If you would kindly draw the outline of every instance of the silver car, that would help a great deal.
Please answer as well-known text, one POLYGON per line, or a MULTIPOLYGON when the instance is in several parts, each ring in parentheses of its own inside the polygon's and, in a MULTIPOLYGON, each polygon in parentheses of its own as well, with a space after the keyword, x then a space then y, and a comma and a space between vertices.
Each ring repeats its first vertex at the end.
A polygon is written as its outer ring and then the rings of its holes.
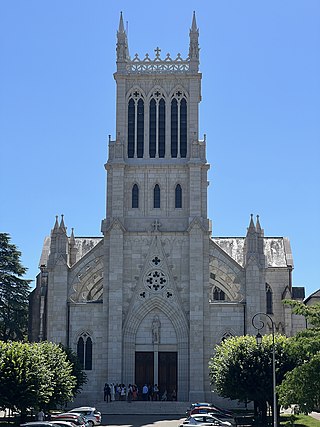
POLYGON ((90 427, 97 426, 101 424, 101 412, 96 409, 95 407, 94 407, 85 406, 81 407, 74 408, 68 412, 71 413, 77 413, 83 415, 86 419, 90 427))
POLYGON ((179 427, 196 426, 217 426, 226 427, 230 427, 233 425, 228 421, 223 421, 209 414, 196 414, 188 417, 179 427))

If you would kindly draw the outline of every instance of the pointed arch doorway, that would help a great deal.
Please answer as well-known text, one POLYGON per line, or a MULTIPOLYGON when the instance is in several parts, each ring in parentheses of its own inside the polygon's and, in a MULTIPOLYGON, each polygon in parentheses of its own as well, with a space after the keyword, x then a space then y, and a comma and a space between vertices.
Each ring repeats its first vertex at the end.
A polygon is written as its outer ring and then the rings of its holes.
POLYGON ((178 364, 178 357, 176 351, 159 351, 157 349, 154 351, 135 351, 135 383, 140 391, 145 384, 150 385, 158 384, 160 400, 164 393, 169 401, 174 399, 176 395, 178 386, 177 382, 178 364))

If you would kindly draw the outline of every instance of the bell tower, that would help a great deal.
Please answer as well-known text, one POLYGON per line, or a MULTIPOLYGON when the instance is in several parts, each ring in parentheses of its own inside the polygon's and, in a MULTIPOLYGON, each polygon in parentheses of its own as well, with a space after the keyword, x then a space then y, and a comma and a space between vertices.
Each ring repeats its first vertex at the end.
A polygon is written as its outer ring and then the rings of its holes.
POLYGON ((103 223, 102 230, 106 229, 112 218, 118 218, 127 230, 146 231, 146 222, 152 223, 155 218, 161 219, 162 229, 169 231, 185 231, 196 216, 207 229, 207 171, 205 139, 199 141, 198 128, 198 111, 201 98, 201 74, 199 70, 199 48, 198 41, 199 33, 194 12, 190 31, 189 56, 184 59, 179 52, 174 58, 168 53, 164 55, 159 47, 155 47, 153 59, 148 53, 141 59, 137 53, 131 58, 129 54, 128 41, 121 13, 117 37, 117 69, 114 75, 117 87, 116 102, 116 138, 109 141, 109 157, 105 166, 107 171, 107 198, 106 219, 103 223))

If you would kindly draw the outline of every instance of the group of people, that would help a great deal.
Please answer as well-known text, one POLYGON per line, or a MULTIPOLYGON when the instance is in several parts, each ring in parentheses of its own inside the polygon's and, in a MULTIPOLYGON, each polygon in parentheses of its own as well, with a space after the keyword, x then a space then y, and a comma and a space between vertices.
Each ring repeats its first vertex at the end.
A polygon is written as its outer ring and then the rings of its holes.
POLYGON ((104 388, 104 401, 108 402, 115 401, 128 401, 137 400, 138 398, 138 387, 135 385, 129 384, 127 388, 124 384, 105 383, 104 388))
POLYGON ((150 384, 148 385, 146 384, 142 387, 141 394, 136 384, 130 384, 127 386, 124 384, 105 383, 104 388, 104 401, 108 402, 117 401, 126 401, 130 402, 138 400, 151 401, 159 401, 176 400, 177 398, 176 391, 174 390, 168 396, 167 390, 165 390, 161 393, 157 384, 152 385, 150 384))

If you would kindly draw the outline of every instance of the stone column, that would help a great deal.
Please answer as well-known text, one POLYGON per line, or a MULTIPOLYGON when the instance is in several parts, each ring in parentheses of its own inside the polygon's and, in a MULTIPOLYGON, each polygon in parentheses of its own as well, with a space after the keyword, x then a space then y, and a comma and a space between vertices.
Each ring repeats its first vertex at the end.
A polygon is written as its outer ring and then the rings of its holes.
POLYGON ((190 247, 189 260, 190 288, 190 330, 189 353, 189 382, 190 386, 189 401, 203 401, 204 397, 204 368, 203 364, 204 358, 204 341, 203 337, 204 331, 204 321, 203 317, 204 307, 204 298, 203 293, 204 279, 204 240, 203 231, 197 220, 191 227, 189 237, 189 249, 190 247))
POLYGON ((123 294, 123 246, 124 235, 122 225, 116 220, 112 225, 109 234, 109 273, 105 284, 106 294, 104 291, 104 304, 108 305, 108 338, 107 353, 108 361, 107 378, 112 378, 118 381, 123 381, 122 374, 122 316, 123 294))

